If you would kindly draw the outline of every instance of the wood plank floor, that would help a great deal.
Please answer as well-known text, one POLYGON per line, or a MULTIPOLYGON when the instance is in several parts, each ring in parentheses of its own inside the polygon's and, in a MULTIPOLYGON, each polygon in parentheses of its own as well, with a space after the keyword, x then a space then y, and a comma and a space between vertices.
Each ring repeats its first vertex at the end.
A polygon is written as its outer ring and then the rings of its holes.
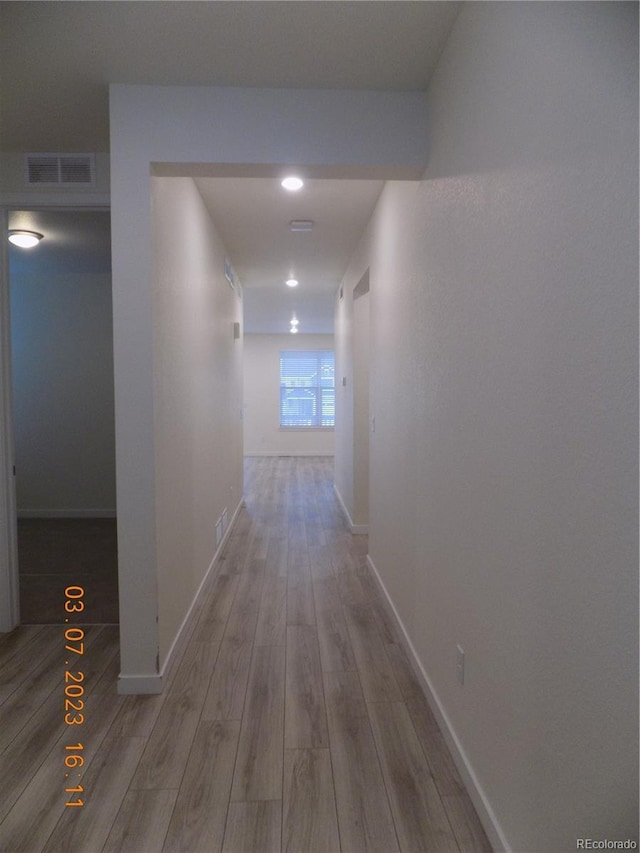
POLYGON ((330 458, 248 458, 245 470, 245 504, 199 607, 181 657, 162 696, 117 696, 118 626, 93 626, 86 628, 86 722, 71 734, 63 719, 62 627, 28 625, 0 638, 0 852, 9 853, 130 851, 134 853, 217 853, 268 853, 273 850, 312 853, 491 851, 490 846, 432 714, 416 680, 366 564, 367 537, 350 535, 334 495, 330 458), (81 776, 64 766, 65 746, 79 740, 83 743, 81 776), (80 779, 84 806, 65 808, 65 789, 80 779))

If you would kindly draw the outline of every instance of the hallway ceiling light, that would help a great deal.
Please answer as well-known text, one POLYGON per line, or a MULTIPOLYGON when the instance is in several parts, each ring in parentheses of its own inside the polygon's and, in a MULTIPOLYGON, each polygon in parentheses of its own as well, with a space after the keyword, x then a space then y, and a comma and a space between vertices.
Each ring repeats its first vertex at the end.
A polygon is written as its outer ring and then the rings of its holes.
POLYGON ((11 243, 22 248, 31 248, 35 246, 43 239, 43 235, 37 232, 31 231, 13 229, 8 231, 8 238, 11 243))
POLYGON ((295 317, 293 317, 290 322, 291 324, 291 326, 297 326, 299 323, 298 319, 295 317))
POLYGON ((281 185, 284 188, 290 191, 297 191, 303 187, 304 183, 299 177, 293 176, 289 176, 282 180, 281 185))
POLYGON ((286 280, 286 285, 289 287, 296 287, 299 283, 297 279, 293 278, 289 278, 291 279, 286 280))
POLYGON ((296 334, 298 333, 298 329, 297 326, 291 326, 290 331, 291 334, 296 334))

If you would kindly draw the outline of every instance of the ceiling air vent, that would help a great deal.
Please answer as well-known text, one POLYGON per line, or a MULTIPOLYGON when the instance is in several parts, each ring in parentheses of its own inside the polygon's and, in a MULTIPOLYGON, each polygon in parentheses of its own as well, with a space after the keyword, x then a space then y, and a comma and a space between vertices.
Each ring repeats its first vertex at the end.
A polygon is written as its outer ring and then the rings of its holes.
POLYGON ((95 154, 27 154, 25 158, 25 181, 27 186, 71 186, 80 187, 95 186, 95 154))

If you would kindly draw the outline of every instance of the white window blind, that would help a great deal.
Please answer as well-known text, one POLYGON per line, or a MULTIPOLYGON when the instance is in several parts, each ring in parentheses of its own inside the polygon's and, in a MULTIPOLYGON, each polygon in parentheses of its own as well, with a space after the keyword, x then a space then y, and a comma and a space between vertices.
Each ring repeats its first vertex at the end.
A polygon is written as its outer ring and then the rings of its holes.
POLYGON ((333 351, 282 351, 280 355, 280 427, 333 427, 335 423, 335 357, 333 351))

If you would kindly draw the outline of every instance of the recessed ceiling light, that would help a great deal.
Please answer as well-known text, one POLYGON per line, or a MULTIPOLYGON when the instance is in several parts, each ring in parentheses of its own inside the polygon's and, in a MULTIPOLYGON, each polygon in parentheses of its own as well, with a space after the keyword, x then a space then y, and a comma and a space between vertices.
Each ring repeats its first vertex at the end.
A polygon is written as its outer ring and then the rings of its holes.
POLYGON ((281 185, 284 188, 290 191, 297 191, 303 187, 304 183, 299 177, 293 176, 289 176, 282 180, 281 185))
POLYGON ((37 232, 13 229, 8 231, 8 238, 11 243, 22 248, 31 248, 37 245, 43 237, 43 235, 37 232))
POLYGON ((295 317, 293 317, 290 322, 291 324, 291 326, 297 326, 299 323, 298 319, 295 317))
POLYGON ((291 334, 296 334, 298 333, 298 329, 297 326, 291 326, 290 331, 291 334))
POLYGON ((286 285, 289 287, 296 287, 299 283, 297 279, 293 278, 289 278, 291 279, 286 280, 286 285))

